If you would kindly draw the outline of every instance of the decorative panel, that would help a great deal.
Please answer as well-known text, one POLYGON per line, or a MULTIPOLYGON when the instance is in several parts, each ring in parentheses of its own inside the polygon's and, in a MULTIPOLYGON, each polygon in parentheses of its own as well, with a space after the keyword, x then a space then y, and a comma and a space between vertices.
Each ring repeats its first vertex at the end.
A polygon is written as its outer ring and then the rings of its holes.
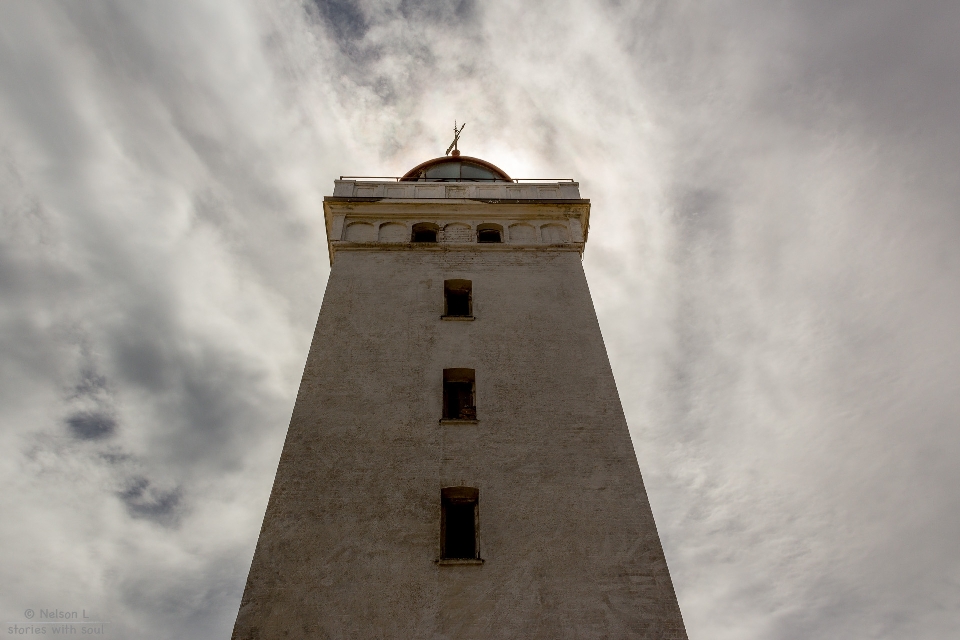
POLYGON ((548 244, 554 244, 565 243, 569 241, 569 234, 567 228, 559 224, 550 223, 552 224, 546 224, 541 227, 541 236, 544 242, 548 244))
POLYGON ((536 229, 532 225, 521 223, 509 225, 509 242, 514 243, 535 243, 537 239, 536 229))
POLYGON ((461 223, 452 223, 447 225, 443 228, 441 241, 447 243, 472 243, 474 240, 473 231, 469 225, 461 223))
POLYGON ((380 226, 379 235, 379 241, 386 243, 397 243, 408 242, 410 239, 410 233, 406 225, 395 223, 385 223, 380 226))
POLYGON ((376 239, 376 232, 373 224, 362 222, 353 222, 348 225, 346 230, 345 239, 350 242, 374 242, 376 239))

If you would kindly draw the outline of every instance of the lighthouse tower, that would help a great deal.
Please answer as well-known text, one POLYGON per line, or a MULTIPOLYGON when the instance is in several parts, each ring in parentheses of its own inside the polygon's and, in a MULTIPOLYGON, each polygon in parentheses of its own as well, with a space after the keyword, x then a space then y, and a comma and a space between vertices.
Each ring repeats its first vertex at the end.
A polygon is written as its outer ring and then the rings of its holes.
POLYGON ((573 181, 516 181, 491 163, 456 154, 424 162, 397 180, 340 179, 324 204, 331 272, 233 634, 234 639, 521 639, 596 638, 686 639, 685 629, 638 466, 581 263, 589 226, 590 204, 573 181))

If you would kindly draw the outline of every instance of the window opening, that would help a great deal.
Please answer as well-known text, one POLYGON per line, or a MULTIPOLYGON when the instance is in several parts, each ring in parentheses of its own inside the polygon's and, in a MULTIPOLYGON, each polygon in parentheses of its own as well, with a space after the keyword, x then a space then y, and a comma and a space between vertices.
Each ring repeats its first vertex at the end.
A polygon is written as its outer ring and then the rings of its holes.
POLYGON ((424 178, 433 181, 454 181, 459 180, 460 174, 460 162, 449 162, 435 165, 428 167, 424 172, 424 178))
POLYGON ((461 164, 460 173, 461 180, 466 181, 502 181, 503 179, 495 174, 487 168, 471 163, 465 162, 461 164))
POLYGON ((444 369, 443 376, 443 419, 450 420, 476 420, 477 415, 474 401, 475 381, 475 371, 471 369, 444 369))
POLYGON ((460 161, 448 161, 431 165, 412 176, 403 178, 407 180, 449 182, 457 181, 478 182, 510 182, 508 178, 499 174, 488 168, 475 163, 460 161))
POLYGON ((502 243, 503 231, 501 225, 489 224, 482 224, 477 227, 477 234, 478 242, 483 243, 502 243))
POLYGON ((472 317, 472 282, 468 280, 444 280, 445 310, 444 316, 472 317))
POLYGON ((436 243, 439 229, 438 225, 427 223, 420 223, 413 225, 411 241, 415 243, 436 243))
POLYGON ((477 488, 469 487, 449 487, 441 489, 441 559, 474 559, 478 558, 477 532, 478 498, 479 492, 477 488))

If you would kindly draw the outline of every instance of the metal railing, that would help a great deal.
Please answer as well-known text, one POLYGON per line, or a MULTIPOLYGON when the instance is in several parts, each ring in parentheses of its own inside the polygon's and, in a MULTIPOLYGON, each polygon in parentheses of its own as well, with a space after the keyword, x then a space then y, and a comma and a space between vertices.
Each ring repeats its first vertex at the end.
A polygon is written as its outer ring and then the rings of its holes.
POLYGON ((575 179, 512 179, 508 180, 498 179, 462 179, 458 178, 442 179, 435 179, 409 178, 390 176, 340 176, 339 180, 382 181, 387 181, 421 183, 452 182, 458 182, 475 183, 479 182, 498 183, 555 183, 564 182, 575 183, 575 179))

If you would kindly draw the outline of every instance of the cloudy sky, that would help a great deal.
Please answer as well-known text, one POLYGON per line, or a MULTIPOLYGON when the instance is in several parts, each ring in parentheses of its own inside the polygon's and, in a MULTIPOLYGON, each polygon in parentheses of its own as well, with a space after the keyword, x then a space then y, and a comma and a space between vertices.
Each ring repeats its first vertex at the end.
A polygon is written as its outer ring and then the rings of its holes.
POLYGON ((954 1, 688 0, 619 2, 408 0, 50 2, 15 0, 0 3, 0 531, 0 617, 22 622, 25 608, 82 609, 111 623, 111 638, 227 638, 235 617, 328 273, 321 205, 338 175, 395 175, 445 150, 454 119, 467 122, 460 149, 498 164, 514 177, 574 177, 594 206, 585 267, 691 639, 947 639, 960 630, 960 211, 960 5, 954 1))

